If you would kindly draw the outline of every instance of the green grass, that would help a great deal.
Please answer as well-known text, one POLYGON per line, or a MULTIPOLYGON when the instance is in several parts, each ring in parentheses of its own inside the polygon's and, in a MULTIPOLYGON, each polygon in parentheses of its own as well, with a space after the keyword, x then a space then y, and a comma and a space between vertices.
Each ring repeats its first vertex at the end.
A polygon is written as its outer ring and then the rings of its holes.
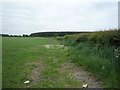
POLYGON ((30 62, 36 61, 39 57, 40 53, 42 53, 41 50, 39 50, 39 46, 45 44, 50 44, 49 39, 52 43, 52 40, 51 39, 41 38, 3 38, 3 44, 2 42, 3 48, 2 46, 3 58, 2 56, 3 60, 3 87, 20 87, 24 86, 23 81, 27 79, 27 75, 25 73, 29 72, 30 70, 28 66, 26 69, 25 64, 25 63, 30 62), (34 48, 37 48, 38 50, 34 50, 34 48), (21 76, 22 74, 22 78, 21 76))
POLYGON ((91 72, 104 82, 104 87, 109 88, 118 88, 119 84, 118 79, 118 72, 115 71, 120 68, 118 67, 120 66, 116 65, 118 58, 116 57, 117 55, 116 51, 114 51, 115 49, 115 47, 106 47, 100 48, 98 51, 95 45, 94 47, 89 45, 89 43, 80 43, 79 45, 74 48, 75 47, 69 47, 72 49, 69 49, 69 53, 71 58, 73 58, 72 60, 80 66, 84 68, 84 69, 89 71, 91 72))
POLYGON ((69 52, 70 57, 72 58, 73 62, 77 63, 78 65, 91 72, 104 82, 104 87, 109 88, 120 88, 120 60, 119 62, 120 56, 120 46, 119 48, 120 42, 120 32, 118 31, 114 31, 114 30, 112 31, 106 31, 98 32, 88 33, 84 33, 76 35, 67 35, 61 38, 59 37, 56 39, 61 40, 62 40, 62 44, 63 44, 70 47, 69 52))
POLYGON ((39 78, 41 79, 40 82, 29 87, 30 88, 56 88, 75 87, 80 87, 82 86, 82 82, 78 82, 69 78, 65 77, 67 76, 67 73, 62 73, 57 70, 57 69, 61 67, 61 64, 68 61, 69 59, 66 55, 66 51, 65 53, 64 49, 56 47, 52 47, 48 49, 43 46, 48 44, 51 45, 55 45, 60 43, 56 40, 52 38, 32 37, 33 38, 29 37, 3 37, 2 46, 3 44, 2 51, 3 55, 2 59, 2 63, 3 67, 2 69, 3 71, 2 73, 3 77, 2 75, 3 82, 2 80, 3 88, 19 88, 26 87, 28 86, 24 84, 24 81, 29 80, 32 82, 29 77, 32 72, 32 70, 38 67, 38 66, 33 63, 35 63, 41 61, 44 68, 45 69, 41 70, 41 73, 39 78), (32 63, 34 64, 29 64, 32 63), (27 64, 29 65, 26 65, 27 64))

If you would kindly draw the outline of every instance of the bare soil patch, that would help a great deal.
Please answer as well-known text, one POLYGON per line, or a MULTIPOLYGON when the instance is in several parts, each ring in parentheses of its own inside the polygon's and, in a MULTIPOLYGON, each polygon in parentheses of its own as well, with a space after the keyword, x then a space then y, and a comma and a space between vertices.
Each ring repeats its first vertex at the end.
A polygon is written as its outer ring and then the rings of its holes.
POLYGON ((59 48, 63 48, 65 46, 63 45, 51 45, 47 44, 49 45, 44 45, 46 49, 47 47, 47 49, 56 47, 59 48))
MULTIPOLYGON (((28 87, 39 84, 42 79, 41 74, 42 70, 44 70, 47 66, 44 65, 44 63, 43 65, 41 61, 37 61, 37 62, 26 63, 26 65, 32 65, 33 67, 33 68, 30 73, 28 77, 28 78, 30 81, 30 83, 26 86, 28 87)), ((40 59, 44 58, 45 57, 40 57, 40 59)))
POLYGON ((68 77, 73 79, 77 81, 84 82, 84 84, 88 84, 88 88, 102 88, 102 81, 99 80, 95 77, 89 72, 85 71, 84 70, 73 63, 69 62, 62 64, 62 67, 57 69, 58 70, 61 72, 68 72, 68 77))

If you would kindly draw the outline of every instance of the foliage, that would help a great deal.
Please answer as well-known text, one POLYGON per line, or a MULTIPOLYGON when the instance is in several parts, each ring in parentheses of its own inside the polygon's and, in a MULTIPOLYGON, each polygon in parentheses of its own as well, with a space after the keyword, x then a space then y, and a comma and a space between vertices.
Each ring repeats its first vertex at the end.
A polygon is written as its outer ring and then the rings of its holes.
MULTIPOLYGON (((63 36, 65 37, 60 39, 62 39, 73 43, 73 44, 77 44, 81 42, 87 42, 85 41, 92 42, 94 44, 109 45, 111 45, 120 46, 120 30, 114 30, 112 31, 103 31, 95 32, 87 33, 83 33, 75 35, 69 35, 63 36)), ((69 42, 68 44, 70 44, 69 42)))
POLYGON ((74 62, 81 66, 85 69, 91 72, 99 78, 104 82, 104 86, 108 88, 118 88, 120 85, 119 81, 120 81, 120 63, 119 58, 120 60, 120 51, 119 53, 120 45, 120 31, 112 30, 114 31, 104 31, 88 33, 84 33, 76 35, 69 35, 63 37, 65 38, 61 38, 63 44, 69 46, 70 46, 69 53, 70 57, 73 58, 73 62, 74 62))
POLYGON ((84 32, 40 32, 38 33, 34 33, 30 34, 30 37, 57 37, 58 35, 58 37, 66 35, 70 35, 82 33, 84 32))

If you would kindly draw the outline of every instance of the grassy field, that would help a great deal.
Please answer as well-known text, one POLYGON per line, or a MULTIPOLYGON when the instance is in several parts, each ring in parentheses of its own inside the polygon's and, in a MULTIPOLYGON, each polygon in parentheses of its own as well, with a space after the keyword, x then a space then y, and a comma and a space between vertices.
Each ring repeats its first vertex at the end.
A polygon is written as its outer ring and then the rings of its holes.
POLYGON ((67 72, 62 72, 62 73, 58 70, 61 66, 64 63, 69 60, 68 56, 66 56, 66 52, 64 51, 63 47, 58 45, 60 43, 52 38, 43 38, 29 37, 25 38, 21 37, 18 38, 10 37, 9 38, 5 37, 4 36, 2 45, 3 45, 2 49, 3 55, 2 60, 3 70, 2 75, 3 82, 2 80, 3 88, 19 88, 23 87, 28 88, 26 87, 33 88, 55 88, 60 87, 58 88, 69 87, 82 87, 82 82, 79 82, 67 77, 66 77, 68 73, 67 72), (28 80, 32 83, 28 84, 24 84, 24 82, 27 80, 28 80))
POLYGON ((83 84, 87 83, 92 84, 94 84, 90 86, 96 87, 100 85, 99 84, 95 86, 94 82, 95 83, 99 83, 97 82, 102 81, 103 83, 102 87, 111 88, 117 88, 120 86, 119 79, 120 81, 119 72, 120 71, 119 66, 120 65, 119 58, 120 54, 119 49, 119 35, 117 31, 113 31, 109 32, 104 32, 88 33, 84 33, 76 35, 70 35, 62 37, 57 37, 57 41, 56 38, 52 38, 32 37, 3 37, 2 40, 2 71, 3 69, 2 76, 2 84, 3 88, 57 88, 77 88, 77 87, 81 88, 83 84), (83 73, 87 73, 84 71, 80 71, 80 67, 81 67, 85 70, 90 72, 93 73, 85 76, 84 75, 86 74, 80 74, 83 73), (94 80, 96 79, 89 77, 91 76, 95 76, 97 77, 97 81, 94 80), (26 81, 28 80, 31 82, 28 84, 23 83, 26 81), (92 79, 92 83, 88 82, 92 79), (89 81, 86 80, 90 79, 89 81))

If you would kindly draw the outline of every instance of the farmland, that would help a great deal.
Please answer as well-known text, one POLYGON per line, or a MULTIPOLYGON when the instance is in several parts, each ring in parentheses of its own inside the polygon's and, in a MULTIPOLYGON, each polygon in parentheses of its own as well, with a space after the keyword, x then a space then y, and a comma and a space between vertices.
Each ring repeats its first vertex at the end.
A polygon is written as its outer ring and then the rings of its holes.
POLYGON ((54 87, 52 88, 59 87, 81 87, 82 83, 81 85, 82 82, 78 83, 71 79, 66 77, 67 76, 67 72, 60 73, 57 69, 60 69, 62 63, 66 62, 69 59, 61 48, 63 48, 56 45, 58 44, 60 43, 55 40, 50 38, 15 38, 11 37, 13 38, 3 38, 3 77, 3 88, 17 88, 24 87, 44 88, 48 87, 46 88, 54 87), (30 80, 31 83, 27 85, 23 83, 27 80, 30 80), (47 45, 54 45, 53 44, 57 46, 54 47, 54 46, 49 49, 47 45), (38 72, 38 74, 34 74, 37 72, 38 72))
POLYGON ((89 34, 71 35, 66 36, 62 37, 53 38, 53 37, 46 38, 42 37, 3 37, 2 40, 2 71, 2 84, 3 88, 55 88, 82 88, 82 85, 87 83, 89 87, 94 88, 99 88, 103 87, 110 88, 118 88, 119 84, 120 83, 116 80, 119 80, 118 71, 119 71, 118 58, 119 58, 118 51, 119 43, 115 41, 119 40, 117 36, 118 36, 116 32, 114 33, 116 34, 100 34, 104 36, 105 37, 99 37, 99 38, 94 35, 90 36, 89 41, 88 38, 89 34), (110 44, 109 40, 111 36, 115 36, 116 38, 111 42, 115 42, 110 44), (23 82, 27 81, 28 79, 31 83, 26 84, 23 82), (106 39, 102 39, 100 38, 105 38, 106 39), (104 43, 106 42, 107 44, 104 43))

